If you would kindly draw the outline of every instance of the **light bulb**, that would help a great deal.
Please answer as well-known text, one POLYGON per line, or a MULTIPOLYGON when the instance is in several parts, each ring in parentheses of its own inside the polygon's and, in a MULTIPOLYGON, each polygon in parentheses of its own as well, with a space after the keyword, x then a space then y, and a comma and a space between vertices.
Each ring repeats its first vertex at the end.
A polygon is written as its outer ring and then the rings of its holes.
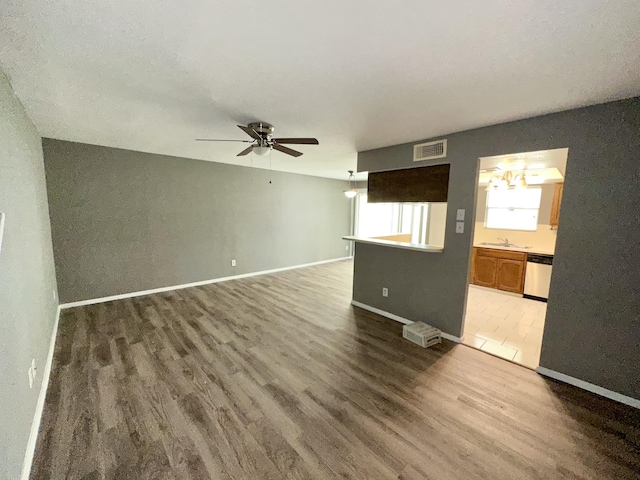
POLYGON ((520 175, 520 180, 517 186, 519 188, 527 188, 528 186, 524 172, 520 175))
POLYGON ((268 146, 261 146, 255 145, 252 150, 255 154, 259 156, 263 156, 267 155, 270 151, 270 147, 268 146))

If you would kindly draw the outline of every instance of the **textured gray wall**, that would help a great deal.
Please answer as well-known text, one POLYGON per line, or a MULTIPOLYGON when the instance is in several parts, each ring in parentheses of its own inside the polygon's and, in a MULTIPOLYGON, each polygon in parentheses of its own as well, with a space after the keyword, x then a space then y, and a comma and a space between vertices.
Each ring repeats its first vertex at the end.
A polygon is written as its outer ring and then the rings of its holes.
MULTIPOLYGON (((439 255, 357 245, 355 258, 354 299, 401 316, 430 322, 448 333, 459 336, 462 330, 469 270, 476 191, 476 175, 479 157, 565 147, 569 148, 564 193, 541 357, 542 366, 635 398, 640 398, 640 344, 640 223, 637 216, 640 211, 640 98, 635 98, 438 137, 448 139, 448 157, 451 167, 445 250, 439 255), (455 215, 458 208, 468 210, 465 234, 455 234, 455 215), (383 285, 391 290, 386 300, 379 294, 383 285)), ((358 172, 412 167, 412 144, 417 142, 358 153, 358 172)))
POLYGON ((12 90, 2 71, 0 71, 0 210, 6 213, 4 237, 0 257, 0 479, 19 479, 22 465, 33 419, 56 314, 57 304, 54 298, 56 287, 42 153, 40 137, 12 90), (33 357, 39 372, 33 389, 29 389, 27 373, 33 357))
POLYGON ((108 296, 348 256, 347 244, 340 236, 349 234, 350 202, 343 194, 346 182, 335 180, 214 163, 48 139, 43 141, 54 249, 61 303, 108 296), (237 259, 237 267, 231 267, 231 259, 237 259))

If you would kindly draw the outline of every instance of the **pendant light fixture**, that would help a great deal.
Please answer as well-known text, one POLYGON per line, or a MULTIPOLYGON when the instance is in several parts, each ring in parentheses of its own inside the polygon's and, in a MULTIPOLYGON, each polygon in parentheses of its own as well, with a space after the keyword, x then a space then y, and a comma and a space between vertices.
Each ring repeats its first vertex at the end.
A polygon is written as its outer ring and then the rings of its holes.
POLYGON ((511 171, 506 171, 502 176, 496 175, 492 176, 486 188, 487 191, 492 190, 504 190, 516 188, 519 189, 523 189, 528 187, 524 171, 515 175, 513 175, 511 171))
POLYGON ((525 177, 525 173, 524 170, 521 174, 517 174, 514 178, 515 186, 516 189, 526 189, 528 186, 528 184, 525 177))
POLYGON ((358 194, 354 175, 352 170, 349 170, 348 189, 344 191, 345 196, 348 198, 353 198, 358 194))

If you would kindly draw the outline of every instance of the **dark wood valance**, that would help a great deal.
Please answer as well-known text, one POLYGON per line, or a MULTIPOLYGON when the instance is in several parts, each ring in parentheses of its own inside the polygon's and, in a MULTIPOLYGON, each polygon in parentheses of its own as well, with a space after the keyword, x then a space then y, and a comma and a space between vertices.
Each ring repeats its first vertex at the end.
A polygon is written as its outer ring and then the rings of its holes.
POLYGON ((398 170, 369 173, 367 195, 369 203, 421 202, 447 202, 449 180, 450 164, 429 166, 398 170))

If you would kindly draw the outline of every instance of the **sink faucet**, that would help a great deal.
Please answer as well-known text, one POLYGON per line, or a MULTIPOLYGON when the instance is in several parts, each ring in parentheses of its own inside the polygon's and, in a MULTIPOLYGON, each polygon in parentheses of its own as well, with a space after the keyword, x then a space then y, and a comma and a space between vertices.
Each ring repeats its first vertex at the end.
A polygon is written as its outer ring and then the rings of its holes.
POLYGON ((504 242, 504 247, 509 246, 509 242, 507 238, 499 238, 497 239, 504 242))

